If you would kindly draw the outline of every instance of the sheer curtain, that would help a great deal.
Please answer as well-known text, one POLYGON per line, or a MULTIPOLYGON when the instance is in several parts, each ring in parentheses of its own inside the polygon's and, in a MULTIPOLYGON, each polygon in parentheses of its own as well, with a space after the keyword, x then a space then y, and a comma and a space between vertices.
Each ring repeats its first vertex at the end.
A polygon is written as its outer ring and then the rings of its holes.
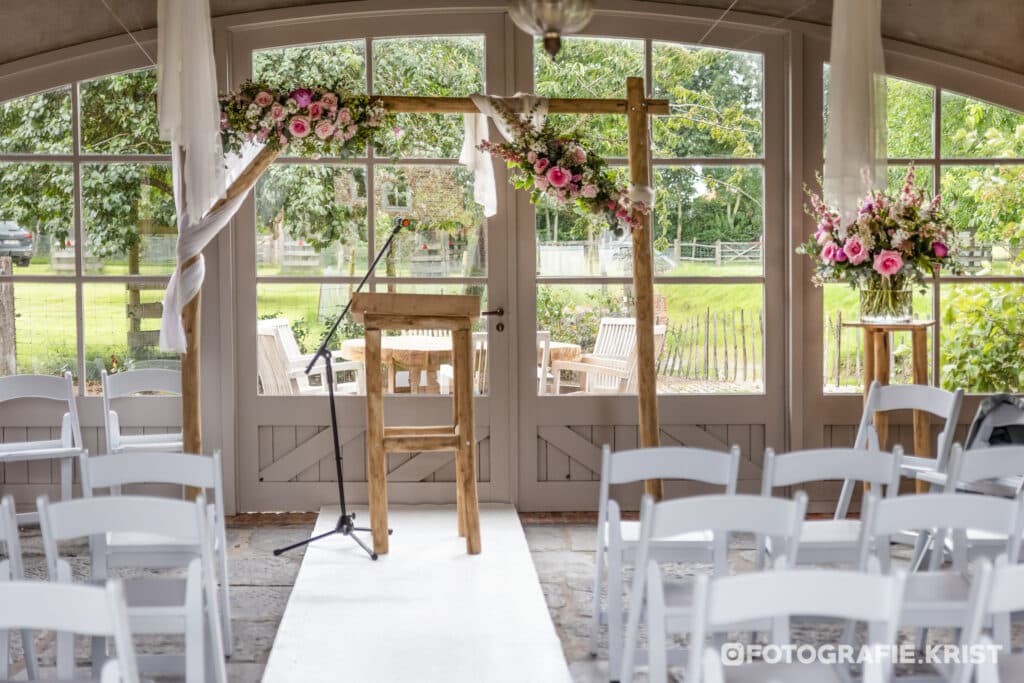
POLYGON ((881 32, 881 0, 834 0, 831 37, 830 76, 828 95, 828 121, 824 173, 824 199, 848 220, 855 216, 858 202, 869 190, 886 188, 886 84, 881 32))

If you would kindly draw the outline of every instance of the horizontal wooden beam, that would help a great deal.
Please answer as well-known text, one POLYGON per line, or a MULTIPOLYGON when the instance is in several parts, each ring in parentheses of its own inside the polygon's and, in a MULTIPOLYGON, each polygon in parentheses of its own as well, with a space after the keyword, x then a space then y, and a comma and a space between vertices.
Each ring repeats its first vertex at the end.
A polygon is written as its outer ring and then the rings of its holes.
POLYGON ((384 434, 385 438, 394 436, 444 434, 447 435, 455 435, 456 431, 452 425, 424 425, 422 426, 402 426, 384 427, 384 434))
MULTIPOLYGON (((376 98, 389 110, 398 113, 477 113, 477 107, 469 97, 460 98, 407 96, 381 96, 376 98)), ((548 112, 558 114, 627 114, 627 101, 623 99, 572 98, 553 98, 548 100, 548 112)), ((669 112, 669 101, 660 99, 647 99, 646 104, 649 114, 666 116, 669 112)))
POLYGON ((413 452, 436 451, 454 450, 458 444, 458 437, 452 433, 446 434, 413 434, 397 436, 384 437, 383 443, 385 452, 413 452))

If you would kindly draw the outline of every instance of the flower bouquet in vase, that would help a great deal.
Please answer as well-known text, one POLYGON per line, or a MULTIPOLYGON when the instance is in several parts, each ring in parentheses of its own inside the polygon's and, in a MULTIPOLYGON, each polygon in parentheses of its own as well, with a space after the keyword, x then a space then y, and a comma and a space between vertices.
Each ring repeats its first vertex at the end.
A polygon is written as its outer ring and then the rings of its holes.
POLYGON ((838 211, 824 203, 818 195, 809 192, 810 205, 806 211, 817 220, 815 234, 796 250, 810 257, 814 264, 813 282, 819 286, 828 282, 847 282, 860 291, 860 318, 866 322, 907 322, 913 319, 912 303, 914 287, 925 290, 925 276, 944 268, 955 273, 962 272, 954 253, 955 231, 946 221, 939 194, 927 201, 923 190, 915 186, 915 171, 911 165, 898 194, 873 190, 862 200, 853 221, 843 221, 838 211))

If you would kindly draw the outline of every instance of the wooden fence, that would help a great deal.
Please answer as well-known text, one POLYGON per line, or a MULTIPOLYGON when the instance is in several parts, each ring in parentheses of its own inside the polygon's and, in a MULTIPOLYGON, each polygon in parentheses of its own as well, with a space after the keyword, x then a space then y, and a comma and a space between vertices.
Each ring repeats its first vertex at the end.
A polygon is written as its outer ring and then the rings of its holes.
POLYGON ((699 379, 715 381, 741 381, 748 382, 763 380, 764 323, 762 310, 750 311, 739 309, 713 311, 708 307, 705 312, 695 314, 668 326, 665 344, 656 369, 660 376, 675 376, 688 379, 699 379))
POLYGON ((762 242, 729 242, 717 241, 713 243, 699 243, 693 240, 689 242, 676 242, 674 249, 677 260, 713 263, 719 266, 725 263, 760 263, 762 259, 763 246, 762 242))

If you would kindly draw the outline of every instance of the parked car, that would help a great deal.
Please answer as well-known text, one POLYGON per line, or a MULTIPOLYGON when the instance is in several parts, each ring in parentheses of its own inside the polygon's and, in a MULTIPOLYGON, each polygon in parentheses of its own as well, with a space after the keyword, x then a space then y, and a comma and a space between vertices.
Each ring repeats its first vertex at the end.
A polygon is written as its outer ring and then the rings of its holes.
POLYGON ((33 253, 33 235, 13 222, 9 221, 0 221, 0 256, 10 256, 15 263, 20 266, 29 266, 33 253))

